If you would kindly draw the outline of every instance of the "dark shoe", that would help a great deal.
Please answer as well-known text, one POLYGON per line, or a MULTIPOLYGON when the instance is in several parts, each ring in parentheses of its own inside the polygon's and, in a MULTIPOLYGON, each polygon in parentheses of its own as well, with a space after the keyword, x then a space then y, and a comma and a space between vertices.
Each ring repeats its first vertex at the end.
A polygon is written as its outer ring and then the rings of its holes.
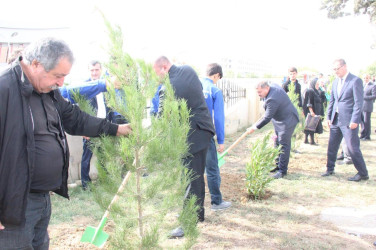
POLYGON ((335 171, 327 171, 324 173, 320 175, 323 177, 325 177, 336 174, 333 172, 335 171))
POLYGON ((172 239, 184 237, 184 232, 182 228, 183 227, 178 227, 171 231, 168 237, 168 238, 172 239))
POLYGON ((359 140, 366 141, 370 141, 372 139, 368 138, 362 138, 359 140))
POLYGON ((344 160, 344 156, 342 155, 341 155, 337 157, 337 160, 344 160))
POLYGON ((368 180, 369 178, 369 176, 362 176, 358 174, 354 175, 356 176, 350 177, 349 176, 348 181, 353 181, 358 182, 362 180, 368 180))
POLYGON ((280 168, 276 167, 269 172, 272 172, 273 173, 279 170, 279 169, 280 168))
POLYGON ((353 161, 350 159, 346 158, 342 161, 337 162, 338 165, 345 165, 343 164, 349 165, 353 164, 353 161))
POLYGON ((277 173, 272 176, 274 179, 278 179, 282 178, 287 174, 283 174, 283 173, 278 171, 277 173))
POLYGON ((319 145, 314 142, 311 142, 310 145, 317 146, 319 145))
POLYGON ((349 165, 353 164, 353 161, 350 159, 346 159, 348 158, 344 159, 343 163, 344 161, 344 164, 349 165))
POLYGON ((83 183, 82 188, 83 191, 90 191, 88 183, 83 183))

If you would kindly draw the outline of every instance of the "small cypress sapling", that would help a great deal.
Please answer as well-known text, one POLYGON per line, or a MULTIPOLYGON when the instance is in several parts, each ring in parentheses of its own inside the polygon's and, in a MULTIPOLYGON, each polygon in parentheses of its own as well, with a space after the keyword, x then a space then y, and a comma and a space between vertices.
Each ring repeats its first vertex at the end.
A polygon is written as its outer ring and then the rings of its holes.
POLYGON ((150 65, 141 60, 135 60, 128 54, 123 51, 122 31, 119 27, 112 27, 105 18, 105 23, 109 32, 110 43, 109 48, 110 62, 106 65, 112 75, 116 77, 122 87, 119 91, 110 86, 105 96, 107 105, 127 119, 132 127, 132 133, 126 137, 101 137, 95 145, 95 153, 101 166, 98 170, 99 178, 96 184, 92 186, 92 192, 97 202, 105 209, 116 192, 126 171, 132 173, 125 188, 117 202, 111 207, 110 216, 114 225, 109 242, 112 249, 141 249, 160 248, 161 241, 167 237, 169 231, 179 223, 184 228, 185 236, 185 248, 192 246, 198 235, 197 226, 197 208, 194 201, 195 197, 183 199, 190 179, 190 174, 185 167, 182 160, 188 154, 187 136, 189 129, 189 112, 184 101, 175 99, 173 90, 168 80, 164 82, 166 89, 166 98, 164 102, 164 112, 159 118, 152 118, 151 126, 146 129, 143 125, 146 115, 146 100, 152 97, 157 87, 157 78, 150 65), (180 215, 177 220, 176 214, 180 215))
POLYGON ((275 166, 275 158, 280 154, 281 146, 276 148, 270 144, 271 131, 268 134, 261 139, 256 140, 256 142, 252 144, 251 150, 250 161, 246 165, 246 187, 248 195, 254 197, 254 199, 258 199, 262 198, 265 193, 266 186, 274 179, 270 176, 270 172, 275 166))
POLYGON ((289 84, 288 88, 289 90, 288 95, 295 108, 296 108, 299 116, 299 121, 297 125, 296 126, 291 139, 291 152, 292 152, 297 148, 298 148, 303 137, 304 133, 304 125, 305 119, 302 112, 301 108, 298 106, 299 102, 299 95, 295 93, 295 85, 293 84, 289 84))

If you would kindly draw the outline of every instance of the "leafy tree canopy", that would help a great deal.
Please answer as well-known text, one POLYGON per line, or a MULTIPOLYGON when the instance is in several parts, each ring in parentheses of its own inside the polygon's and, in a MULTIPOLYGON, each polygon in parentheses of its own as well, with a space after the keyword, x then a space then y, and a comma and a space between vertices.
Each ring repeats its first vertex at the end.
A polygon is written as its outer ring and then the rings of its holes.
POLYGON ((351 1, 347 0, 322 0, 321 5, 321 10, 325 10, 325 8, 328 12, 328 17, 332 19, 335 19, 341 17, 347 16, 352 14, 359 15, 369 15, 371 23, 376 21, 376 1, 374 0, 355 0, 351 1), (353 13, 349 12, 349 8, 345 8, 347 4, 353 4, 353 13))
POLYGON ((368 74, 372 76, 375 76, 376 74, 376 62, 374 62, 374 63, 368 66, 366 70, 362 71, 361 72, 362 76, 364 74, 368 74))

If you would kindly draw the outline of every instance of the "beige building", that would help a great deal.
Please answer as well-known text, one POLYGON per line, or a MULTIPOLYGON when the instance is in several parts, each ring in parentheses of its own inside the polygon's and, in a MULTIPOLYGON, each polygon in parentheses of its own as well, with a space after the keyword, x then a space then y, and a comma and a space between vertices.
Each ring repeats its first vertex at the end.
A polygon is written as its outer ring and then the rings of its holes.
POLYGON ((0 70, 5 67, 6 67, 8 58, 11 56, 14 51, 20 48, 21 49, 25 48, 29 43, 42 37, 51 36, 61 36, 70 29, 67 27, 43 28, 36 28, 24 26, 22 27, 0 27, 0 70))

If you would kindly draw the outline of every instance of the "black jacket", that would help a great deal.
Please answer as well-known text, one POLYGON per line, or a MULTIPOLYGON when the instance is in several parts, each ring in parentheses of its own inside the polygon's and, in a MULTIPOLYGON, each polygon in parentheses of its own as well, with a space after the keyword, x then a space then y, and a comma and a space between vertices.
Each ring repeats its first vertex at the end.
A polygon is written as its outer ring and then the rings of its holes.
MULTIPOLYGON (((297 79, 295 82, 295 92, 298 96, 298 106, 301 107, 302 107, 302 103, 301 90, 301 86, 298 81, 297 79)), ((289 91, 289 86, 291 83, 291 82, 289 79, 287 82, 283 83, 282 87, 285 91, 287 94, 289 91)))
MULTIPOLYGON (((186 65, 182 66, 178 66, 172 65, 169 71, 169 76, 170 82, 174 90, 175 97, 179 99, 183 99, 187 101, 187 106, 190 111, 190 116, 189 120, 190 124, 190 130, 188 134, 189 153, 193 154, 209 146, 210 139, 215 133, 213 122, 209 112, 207 106, 202 90, 202 84, 194 70, 189 66, 186 65)), ((159 92, 160 98, 158 113, 163 112, 164 86, 162 86, 159 92)))
MULTIPOLYGON (((23 82, 21 79, 22 72, 18 61, 10 68, 0 73, 0 221, 6 227, 23 226, 25 221, 25 212, 27 200, 27 196, 30 191, 30 184, 34 169, 35 145, 33 129, 33 116, 29 103, 33 88, 25 75, 23 82)), ((65 100, 61 95, 59 90, 55 90, 50 92, 52 98, 60 118, 61 130, 73 135, 83 135, 93 137, 105 134, 116 135, 118 125, 109 123, 105 120, 90 116, 82 111, 76 106, 65 100)), ((68 198, 68 189, 67 184, 69 160, 69 150, 66 144, 66 152, 64 157, 63 180, 61 187, 54 191, 58 194, 68 198)))
POLYGON ((324 108, 323 106, 322 97, 319 91, 320 90, 315 90, 311 88, 308 88, 305 94, 303 106, 303 112, 306 117, 309 112, 310 112, 309 109, 311 107, 316 115, 324 116, 324 108))

